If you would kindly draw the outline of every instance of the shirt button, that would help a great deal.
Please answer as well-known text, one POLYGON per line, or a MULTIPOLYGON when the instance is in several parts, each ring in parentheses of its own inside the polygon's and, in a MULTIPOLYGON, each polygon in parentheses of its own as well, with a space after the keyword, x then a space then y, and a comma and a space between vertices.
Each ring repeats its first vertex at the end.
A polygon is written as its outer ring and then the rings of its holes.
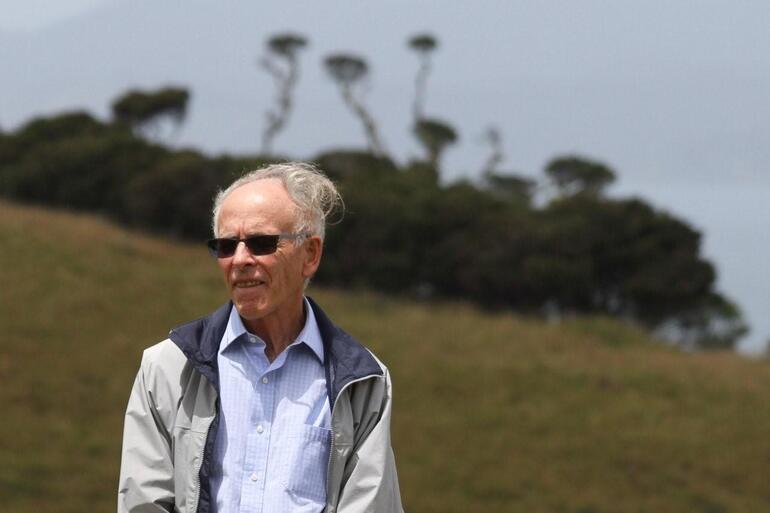
POLYGON ((258 425, 256 429, 257 432, 261 434, 262 433, 264 432, 264 429, 262 425, 258 425))
POLYGON ((262 377, 261 381, 263 384, 267 384, 269 381, 268 377, 262 377))
POLYGON ((251 481, 257 481, 259 478, 258 474, 256 473, 252 473, 250 477, 251 481))

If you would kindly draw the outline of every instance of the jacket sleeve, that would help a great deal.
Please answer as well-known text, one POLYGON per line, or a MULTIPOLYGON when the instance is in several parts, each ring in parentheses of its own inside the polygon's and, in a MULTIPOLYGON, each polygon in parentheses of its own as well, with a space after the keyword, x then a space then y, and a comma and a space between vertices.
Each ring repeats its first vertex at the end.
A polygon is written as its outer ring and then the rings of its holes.
POLYGON ((148 513, 171 512, 174 508, 173 462, 171 452, 171 437, 158 412, 152 388, 148 382, 149 365, 145 354, 131 392, 125 417, 117 509, 118 513, 148 513))
POLYGON ((390 438, 391 404, 391 384, 389 374, 386 370, 385 377, 387 390, 382 414, 377 423, 352 457, 355 463, 352 471, 341 492, 336 513, 403 513, 394 455, 390 438))

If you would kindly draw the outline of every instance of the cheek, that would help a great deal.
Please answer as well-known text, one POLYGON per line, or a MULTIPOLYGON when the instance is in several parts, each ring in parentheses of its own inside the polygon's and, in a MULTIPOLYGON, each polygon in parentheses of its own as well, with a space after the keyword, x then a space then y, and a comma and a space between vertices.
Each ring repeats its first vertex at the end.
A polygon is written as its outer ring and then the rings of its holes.
POLYGON ((230 279, 229 274, 230 268, 228 259, 218 259, 217 262, 220 270, 223 276, 225 283, 229 283, 230 279))

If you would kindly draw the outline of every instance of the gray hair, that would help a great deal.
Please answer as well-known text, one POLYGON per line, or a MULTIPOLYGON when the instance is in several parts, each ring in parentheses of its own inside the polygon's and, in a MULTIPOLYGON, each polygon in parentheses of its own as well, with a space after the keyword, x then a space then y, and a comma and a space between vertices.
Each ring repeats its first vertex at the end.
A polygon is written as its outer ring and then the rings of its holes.
POLYGON ((226 197, 234 190, 249 183, 266 179, 279 179, 296 205, 299 213, 293 229, 298 232, 307 232, 324 238, 326 217, 338 206, 343 207, 342 197, 333 182, 312 164, 301 162, 289 162, 278 164, 271 164, 247 173, 235 181, 225 189, 218 192, 214 200, 212 215, 212 232, 216 238, 218 234, 218 223, 221 206, 226 197))

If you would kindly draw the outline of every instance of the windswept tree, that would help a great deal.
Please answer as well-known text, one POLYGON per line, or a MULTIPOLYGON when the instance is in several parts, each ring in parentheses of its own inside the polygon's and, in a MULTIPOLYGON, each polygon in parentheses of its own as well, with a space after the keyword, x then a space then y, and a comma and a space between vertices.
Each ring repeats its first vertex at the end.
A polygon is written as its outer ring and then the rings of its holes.
POLYGON ((526 205, 530 205, 533 197, 538 188, 536 181, 523 175, 508 172, 502 173, 498 171, 498 167, 505 157, 502 147, 502 138, 498 129, 491 125, 484 133, 482 137, 484 142, 490 147, 490 153, 482 167, 481 174, 484 188, 492 195, 503 200, 526 205))
POLYGON ((439 164, 441 156, 446 148, 457 141, 458 137, 454 128, 450 125, 442 121, 435 119, 420 119, 415 123, 414 132, 417 138, 426 150, 427 162, 437 170, 439 169, 439 164))
POLYGON ((484 181, 486 188, 491 195, 508 202, 514 202, 524 205, 530 205, 537 186, 536 182, 532 179, 522 175, 517 174, 501 173, 492 172, 484 175, 484 181))
POLYGON ((411 37, 408 41, 408 45, 417 55, 420 63, 415 79, 415 94, 412 107, 413 119, 413 133, 426 151, 426 162, 438 173, 441 155, 448 146, 456 142, 458 137, 454 128, 446 122, 426 117, 425 112, 426 91, 427 79, 431 69, 431 55, 438 45, 438 41, 433 35, 422 33, 411 37))
POLYGON ((153 91, 130 90, 113 102, 112 107, 113 116, 115 121, 129 126, 135 133, 151 137, 159 137, 164 123, 171 123, 174 129, 178 130, 185 118, 190 95, 187 89, 178 87, 168 87, 153 91))
POLYGON ((260 60, 260 64, 273 78, 277 92, 276 105, 266 112, 267 123, 262 135, 261 148, 262 154, 269 154, 272 149, 273 140, 281 130, 285 128, 293 105, 292 94, 299 77, 299 62, 297 56, 300 50, 307 46, 307 40, 300 35, 289 33, 272 36, 266 43, 267 54, 260 60))
POLYGON ((606 187, 615 181, 616 177, 614 172, 604 164, 576 156, 567 156, 554 159, 546 166, 545 172, 563 197, 578 194, 583 194, 593 196, 600 196, 604 191, 606 187))
POLYGON ((498 166, 504 159, 504 154, 502 148, 502 138, 498 129, 491 125, 483 135, 483 140, 490 146, 490 153, 482 168, 482 176, 490 175, 495 173, 498 166))
POLYGON ((427 80, 431 67, 431 55, 438 45, 436 38, 429 34, 418 34, 409 39, 408 46, 415 51, 418 56, 420 63, 415 80, 415 95, 413 103, 413 115, 415 124, 424 117, 424 110, 426 98, 426 90, 427 80))
POLYGON ((377 156, 385 156, 385 151, 374 120, 362 102, 363 89, 362 85, 368 74, 368 65, 364 59, 353 55, 340 53, 328 56, 324 62, 326 70, 339 87, 343 100, 354 112, 362 122, 370 151, 377 156))

